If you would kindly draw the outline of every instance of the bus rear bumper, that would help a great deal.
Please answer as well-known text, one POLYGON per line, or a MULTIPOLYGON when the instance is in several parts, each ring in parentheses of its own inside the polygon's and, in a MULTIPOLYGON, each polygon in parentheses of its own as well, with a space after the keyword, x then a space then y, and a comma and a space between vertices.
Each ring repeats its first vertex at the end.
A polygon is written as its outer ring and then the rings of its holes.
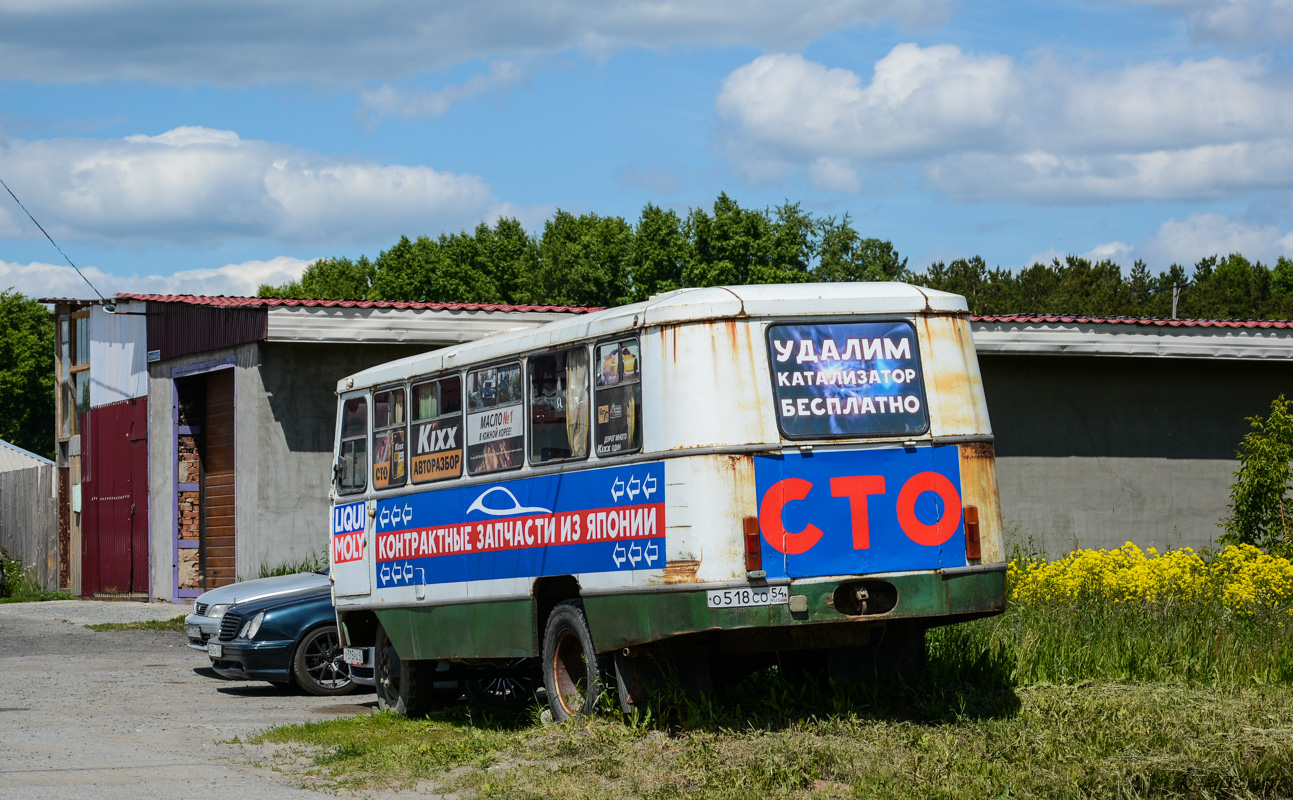
POLYGON ((673 591, 587 596, 583 598, 593 639, 599 651, 606 652, 704 632, 720 632, 726 649, 754 650, 828 646, 866 640, 870 629, 893 621, 932 627, 997 614, 1005 610, 1005 563, 880 577, 862 576, 790 583, 788 603, 711 608, 710 591, 673 591))

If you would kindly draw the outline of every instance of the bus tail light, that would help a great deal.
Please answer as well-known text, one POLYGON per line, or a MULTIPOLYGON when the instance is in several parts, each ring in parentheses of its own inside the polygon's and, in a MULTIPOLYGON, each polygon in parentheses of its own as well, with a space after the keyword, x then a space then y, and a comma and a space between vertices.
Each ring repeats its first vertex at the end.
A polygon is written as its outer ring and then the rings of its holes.
POLYGON ((747 517, 743 520, 746 566, 748 575, 753 578, 766 577, 766 573, 762 567, 760 531, 757 517, 747 517))
POLYGON ((981 560, 981 552, 978 507, 971 505, 964 507, 966 547, 967 560, 981 560))

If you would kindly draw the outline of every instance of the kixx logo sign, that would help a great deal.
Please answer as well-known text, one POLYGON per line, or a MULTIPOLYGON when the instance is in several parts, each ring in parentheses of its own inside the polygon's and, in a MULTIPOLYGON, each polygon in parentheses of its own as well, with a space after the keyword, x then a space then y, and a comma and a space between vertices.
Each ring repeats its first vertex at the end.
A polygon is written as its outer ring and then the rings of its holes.
POLYGON ((444 450, 457 447, 456 435, 458 431, 457 426, 443 428, 434 430, 427 425, 420 430, 418 442, 418 453, 438 452, 444 450))

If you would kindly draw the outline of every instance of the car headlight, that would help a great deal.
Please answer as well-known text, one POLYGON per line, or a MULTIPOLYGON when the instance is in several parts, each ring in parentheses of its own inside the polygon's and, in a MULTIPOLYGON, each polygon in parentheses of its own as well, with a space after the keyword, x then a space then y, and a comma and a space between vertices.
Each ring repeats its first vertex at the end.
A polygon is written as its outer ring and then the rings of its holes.
POLYGON ((264 618, 264 612, 259 612, 245 623, 240 632, 238 638, 251 639, 255 637, 260 628, 264 618))
POLYGON ((209 607, 205 616, 214 619, 221 619, 223 616, 230 606, 230 604, 217 604, 209 607))

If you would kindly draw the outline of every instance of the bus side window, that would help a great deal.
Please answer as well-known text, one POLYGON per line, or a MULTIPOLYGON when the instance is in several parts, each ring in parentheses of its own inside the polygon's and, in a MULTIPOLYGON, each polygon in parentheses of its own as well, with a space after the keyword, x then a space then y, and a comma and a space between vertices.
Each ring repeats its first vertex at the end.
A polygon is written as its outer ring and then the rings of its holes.
POLYGON ((523 392, 520 362, 467 372, 467 388, 466 453, 468 472, 473 475, 520 468, 524 460, 523 392))
POLYGON ((461 377, 454 376, 449 378, 415 385, 413 389, 414 415, 412 437, 413 452, 410 469, 412 482, 416 484, 461 476, 462 467, 462 404, 461 377))
POLYGON ((598 457, 637 452, 642 447, 641 419, 641 364, 639 343, 635 338, 597 345, 594 368, 596 378, 595 409, 596 415, 594 440, 598 457))
POLYGON ((366 487, 366 481, 368 464, 367 453, 367 402, 364 396, 346 399, 343 405, 339 465, 337 477, 337 490, 339 494, 351 494, 363 491, 366 487))
POLYGON ((375 490, 402 486, 406 483, 407 418, 404 387, 373 393, 373 482, 375 490))
POLYGON ((553 354, 529 357, 527 368, 528 375, 530 427, 529 451, 531 464, 562 460, 587 458, 588 452, 589 417, 588 352, 582 347, 553 354))

